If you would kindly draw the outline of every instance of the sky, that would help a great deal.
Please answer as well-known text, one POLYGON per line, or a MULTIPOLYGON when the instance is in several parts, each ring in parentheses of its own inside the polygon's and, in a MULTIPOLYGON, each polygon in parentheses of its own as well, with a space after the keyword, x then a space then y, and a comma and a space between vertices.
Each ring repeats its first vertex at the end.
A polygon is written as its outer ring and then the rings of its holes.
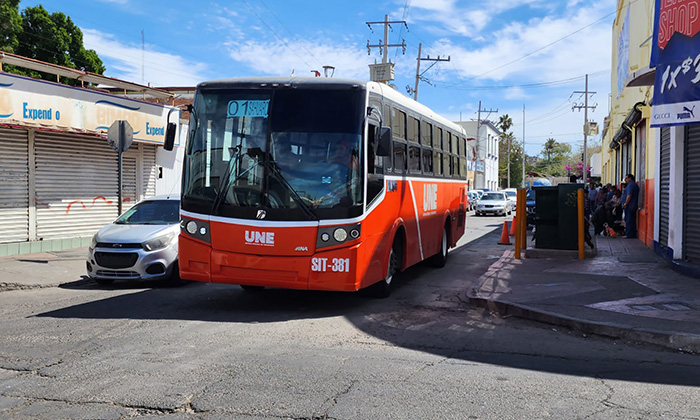
MULTIPOLYGON (((450 61, 422 61, 417 100, 452 121, 476 120, 480 100, 483 116, 494 121, 506 113, 511 117, 516 141, 524 141, 527 155, 541 155, 543 143, 549 138, 569 144, 575 152, 583 145, 584 112, 572 107, 584 105, 585 75, 589 76, 589 104, 588 118, 602 126, 609 107, 613 20, 616 16, 617 0, 305 0, 231 0, 227 1, 135 0, 21 0, 20 9, 41 4, 50 12, 64 12, 83 31, 85 47, 97 51, 107 69, 104 75, 157 87, 193 86, 205 80, 255 76, 311 76, 314 69, 323 73, 323 66, 335 66, 333 77, 369 80, 369 64, 382 61, 379 48, 367 48, 367 44, 377 45, 383 37, 383 25, 366 22, 395 21, 406 21, 406 25, 392 23, 388 43, 406 45, 389 49, 388 58, 395 63, 395 87, 403 93, 414 87, 419 44, 423 44, 421 58, 449 57, 450 61)), ((600 136, 588 137, 589 144, 600 143, 600 136)))

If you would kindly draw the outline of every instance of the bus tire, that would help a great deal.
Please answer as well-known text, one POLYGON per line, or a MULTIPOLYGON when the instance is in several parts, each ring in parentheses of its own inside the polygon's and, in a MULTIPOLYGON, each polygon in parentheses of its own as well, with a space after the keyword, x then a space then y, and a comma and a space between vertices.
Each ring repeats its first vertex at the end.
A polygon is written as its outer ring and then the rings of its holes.
POLYGON ((401 248, 399 240, 395 239, 392 246, 387 264, 387 273, 384 279, 370 287, 370 293, 373 297, 380 298, 386 298, 390 296, 396 276, 400 269, 401 263, 401 248))
POLYGON ((430 264, 435 267, 440 268, 444 267, 447 261, 449 252, 448 235, 448 225, 445 225, 442 236, 441 240, 440 249, 437 254, 436 254, 429 259, 430 264))

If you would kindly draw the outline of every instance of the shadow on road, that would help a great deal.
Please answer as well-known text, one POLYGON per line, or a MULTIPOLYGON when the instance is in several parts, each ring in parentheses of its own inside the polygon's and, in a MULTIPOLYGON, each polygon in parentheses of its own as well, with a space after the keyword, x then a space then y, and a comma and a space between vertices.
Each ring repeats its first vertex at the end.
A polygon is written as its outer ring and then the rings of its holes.
MULTIPOLYGON (((700 369, 690 355, 664 353, 664 362, 658 362, 658 352, 647 352, 621 342, 599 338, 584 338, 578 333, 512 318, 505 319, 469 305, 464 293, 506 248, 496 246, 501 225, 489 227, 489 232, 453 252, 447 266, 438 272, 421 264, 405 271, 393 295, 388 299, 374 299, 355 293, 315 292, 271 289, 248 293, 236 286, 198 283, 187 283, 180 287, 143 289, 144 283, 122 282, 109 287, 106 291, 135 290, 127 293, 40 314, 36 317, 100 319, 174 320, 228 323, 272 323, 296 320, 343 317, 365 333, 400 347, 433 354, 453 359, 568 375, 653 383, 700 386, 700 369)), ((72 289, 97 289, 95 284, 77 284, 72 289)))

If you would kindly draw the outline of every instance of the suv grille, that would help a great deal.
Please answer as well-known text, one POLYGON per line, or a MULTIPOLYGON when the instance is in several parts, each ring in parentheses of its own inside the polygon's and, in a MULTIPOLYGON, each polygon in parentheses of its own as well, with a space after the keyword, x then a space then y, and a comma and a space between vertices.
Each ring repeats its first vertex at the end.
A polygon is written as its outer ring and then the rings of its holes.
POLYGON ((137 262, 138 258, 138 253, 119 253, 99 252, 95 252, 95 258, 99 266, 107 268, 118 269, 126 268, 131 267, 137 262))

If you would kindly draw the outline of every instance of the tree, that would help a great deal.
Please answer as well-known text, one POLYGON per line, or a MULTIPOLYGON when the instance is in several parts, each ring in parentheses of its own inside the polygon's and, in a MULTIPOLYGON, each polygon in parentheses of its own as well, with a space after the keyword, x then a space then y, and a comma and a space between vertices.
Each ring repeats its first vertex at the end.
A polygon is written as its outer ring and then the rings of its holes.
POLYGON ((557 143, 555 139, 553 138, 548 138, 545 142, 542 154, 546 155, 547 161, 547 165, 551 167, 551 157, 554 152, 557 143))
POLYGON ((503 188, 508 188, 512 185, 515 186, 522 185, 522 163, 523 153, 521 144, 514 141, 514 135, 510 131, 499 144, 499 175, 499 185, 503 188), (508 171, 509 166, 512 170, 508 171))
POLYGON ((19 44, 19 37, 22 31, 22 20, 19 11, 19 0, 0 0, 0 51, 4 51, 12 53, 14 52, 19 44))
POLYGON ((501 116, 500 115, 498 125, 501 131, 500 138, 501 136, 501 142, 507 142, 507 155, 506 159, 507 163, 507 187, 510 188, 510 164, 511 158, 510 154, 512 141, 514 137, 512 133, 508 133, 508 130, 512 127, 513 123, 511 119, 508 114, 505 114, 501 116))
MULTIPOLYGON (((17 38, 19 42, 13 44, 14 53, 30 58, 75 69, 101 74, 106 70, 100 58, 94 50, 88 50, 84 48, 82 31, 75 25, 71 19, 61 12, 49 14, 42 5, 34 7, 28 7, 23 10, 20 17, 21 26, 17 38)), ((12 69, 11 72, 51 80, 56 80, 55 76, 23 69, 12 69)), ((12 40, 10 29, 6 34, 4 25, 0 23, 0 39, 12 40)), ((6 3, 17 3, 17 0, 0 0, 0 16, 11 4, 6 7, 6 3)), ((79 83, 72 80, 65 80, 66 83, 79 83)))
POLYGON ((568 172, 566 169, 566 162, 571 160, 571 146, 565 143, 561 143, 552 138, 548 138, 543 146, 541 154, 546 157, 546 160, 539 163, 536 167, 536 171, 546 173, 552 176, 565 176, 568 172))

